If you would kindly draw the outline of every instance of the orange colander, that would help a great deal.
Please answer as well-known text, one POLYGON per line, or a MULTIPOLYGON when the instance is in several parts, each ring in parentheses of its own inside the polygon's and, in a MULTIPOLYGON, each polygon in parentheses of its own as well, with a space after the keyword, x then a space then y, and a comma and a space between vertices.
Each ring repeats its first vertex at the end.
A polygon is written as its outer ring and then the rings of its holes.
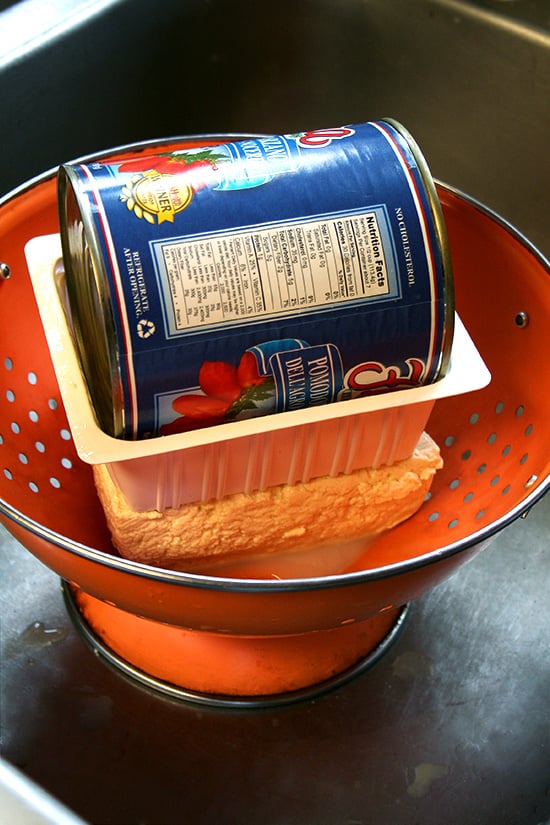
MULTIPOLYGON (((55 175, 51 172, 11 193, 0 202, 0 336, 0 519, 16 538, 61 577, 69 611, 92 646, 127 675, 172 696, 225 705, 249 705, 295 701, 341 683, 366 668, 382 654, 402 624, 406 605, 478 552, 501 529, 525 511, 548 489, 550 398, 547 387, 550 340, 550 266, 537 251, 510 226, 481 205, 446 186, 438 184, 454 266, 457 310, 493 376, 484 390, 436 402, 427 429, 441 447, 445 465, 436 478, 429 498, 415 516, 381 538, 343 575, 281 581, 212 577, 158 569, 121 559, 112 548, 89 468, 75 453, 23 255, 26 242, 36 236, 58 232, 55 175)), ((129 146, 111 153, 111 157, 136 150, 129 146)))

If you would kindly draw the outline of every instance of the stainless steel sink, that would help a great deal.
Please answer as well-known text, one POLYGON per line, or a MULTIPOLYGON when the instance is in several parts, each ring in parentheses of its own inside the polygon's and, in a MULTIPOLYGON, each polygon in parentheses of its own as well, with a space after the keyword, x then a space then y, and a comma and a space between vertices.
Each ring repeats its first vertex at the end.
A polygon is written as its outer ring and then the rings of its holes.
MULTIPOLYGON (((528 516, 500 533, 493 547, 423 599, 391 655, 346 690, 287 710, 246 714, 200 710, 163 700, 126 682, 91 655, 69 623, 56 577, 0 529, 0 708, 2 756, 92 824, 119 825, 194 823, 224 825, 259 820, 269 825, 398 825, 404 823, 463 825, 549 825, 548 750, 548 607, 550 503, 547 496, 528 516)), ((0 0, 0 196, 64 161, 121 144, 176 134, 292 131, 391 116, 401 121, 419 141, 434 175, 495 209, 549 256, 550 4, 545 0, 280 0, 275 4, 249 0, 0 0)), ((9 777, 9 794, 20 791, 28 810, 19 813, 22 822, 35 823, 41 802, 46 821, 61 821, 61 812, 9 777)), ((8 814, 6 798, 0 800, 0 821, 8 814)))
POLYGON ((276 5, 249 0, 164 0, 160 5, 141 0, 22 0, 0 13, 0 116, 2 148, 0 175, 1 194, 48 168, 78 156, 127 142, 177 134, 232 131, 277 132, 392 116, 402 121, 419 141, 436 176, 493 207, 548 254, 547 198, 550 182, 547 148, 550 129, 550 7, 546 0, 349 0, 280 0, 276 5))

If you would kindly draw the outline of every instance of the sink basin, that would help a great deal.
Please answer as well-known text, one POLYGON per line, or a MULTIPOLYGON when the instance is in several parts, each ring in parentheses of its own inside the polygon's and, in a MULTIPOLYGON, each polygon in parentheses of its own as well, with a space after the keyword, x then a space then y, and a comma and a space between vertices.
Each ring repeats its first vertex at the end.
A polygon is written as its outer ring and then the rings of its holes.
POLYGON ((282 0, 276 5, 247 1, 163 0, 162 7, 143 0, 23 0, 0 12, 0 121, 2 125, 2 155, 0 195, 60 162, 122 144, 175 134, 290 131, 393 116, 404 124, 420 143, 435 176, 469 194, 504 216, 544 252, 549 253, 546 200, 550 185, 547 145, 550 128, 550 22, 547 2, 530 0, 461 2, 457 0, 282 0))
MULTIPOLYGON (((549 496, 489 550, 432 591, 433 597, 418 608, 396 648, 363 678, 320 700, 255 714, 207 712, 140 691, 87 654, 65 625, 57 578, 0 530, 10 575, 0 576, 3 636, 13 655, 2 660, 4 756, 91 822, 195 822, 262 819, 263 823, 360 821, 366 812, 380 825, 400 820, 453 825, 482 820, 537 825, 548 819, 547 730, 540 722, 546 713, 548 601, 545 597, 549 496)), ((55 193, 50 179, 28 188, 27 181, 70 159, 128 143, 179 134, 288 131, 391 116, 404 123, 421 145, 435 177, 483 202, 510 221, 546 255, 550 254, 547 200, 550 183, 547 146, 550 129, 550 12, 547 0, 280 0, 277 4, 221 0, 0 0, 0 217, 17 229, 0 236, 0 260, 12 264, 12 279, 0 286, 24 289, 24 260, 18 232, 55 231, 55 193)), ((506 407, 484 405, 498 423, 511 412, 515 447, 544 439, 546 414, 535 382, 524 379, 518 357, 511 366, 525 385, 518 395, 505 364, 499 374, 506 407), (528 434, 533 409, 542 425, 528 434)), ((447 208, 461 270, 470 272, 469 247, 461 242, 461 210, 524 253, 522 245, 475 207, 447 191, 447 208)), ((18 346, 29 340, 29 314, 19 310, 15 326, 11 304, 3 304, 18 346)), ((493 307, 492 291, 484 285, 487 306, 525 347, 534 327, 518 328, 493 307)), ((478 295, 474 278, 465 280, 460 299, 471 321, 478 295)), ((480 315, 473 332, 498 356, 491 325, 480 315)), ((198 613, 211 592, 198 587, 188 609, 198 613)), ((533 487, 519 494, 515 516, 534 503, 533 487)), ((78 568, 82 559, 55 546, 44 548, 78 568)), ((48 519, 51 507, 34 496, 38 522, 48 519)), ((62 815, 44 798, 46 821, 60 823, 62 815)), ((531 482, 530 471, 521 464, 513 483, 531 482)), ((313 607, 326 608, 323 590, 310 593, 313 607)), ((501 493, 491 498, 493 473, 485 475, 488 498, 498 507, 501 493)), ((10 791, 21 789, 19 778, 3 774, 10 791)), ((354 575, 346 605, 358 600, 354 575)), ((538 312, 541 303, 527 290, 530 305, 538 312)), ((36 810, 34 794, 23 788, 25 799, 36 810)), ((488 253, 474 263, 482 276, 488 253)), ((107 568, 106 584, 122 573, 107 568)), ((442 414, 440 435, 451 433, 442 414)), ((295 616, 290 592, 287 616, 295 616)), ((67 580, 79 570, 62 569, 67 580)), ((64 440, 56 446, 66 461, 64 440)), ((454 443, 458 463, 465 454, 454 443)), ((153 602, 159 589, 146 591, 153 602)))

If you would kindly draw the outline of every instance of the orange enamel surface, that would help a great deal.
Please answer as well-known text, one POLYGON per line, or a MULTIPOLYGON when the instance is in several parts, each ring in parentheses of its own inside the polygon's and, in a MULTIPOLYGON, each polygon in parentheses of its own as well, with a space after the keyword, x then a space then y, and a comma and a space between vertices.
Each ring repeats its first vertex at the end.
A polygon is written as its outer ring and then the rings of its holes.
POLYGON ((388 633, 397 617, 398 610, 387 611, 366 622, 345 624, 335 629, 288 636, 236 636, 187 630, 154 622, 117 609, 84 593, 78 593, 77 601, 84 620, 111 650, 141 671, 162 681, 202 693, 255 696, 295 691, 327 680, 351 667, 361 658, 377 647, 388 633))

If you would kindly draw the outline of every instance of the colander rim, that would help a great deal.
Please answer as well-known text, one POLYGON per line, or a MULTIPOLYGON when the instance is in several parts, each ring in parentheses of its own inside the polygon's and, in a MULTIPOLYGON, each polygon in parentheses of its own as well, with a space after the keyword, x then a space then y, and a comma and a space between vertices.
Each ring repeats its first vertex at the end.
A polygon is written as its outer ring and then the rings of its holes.
POLYGON ((468 536, 412 558, 373 568, 326 576, 280 579, 255 579, 224 577, 160 568, 116 556, 64 536, 32 519, 0 498, 0 514, 39 538, 77 556, 116 570, 143 578, 167 583, 212 590, 227 590, 237 592, 295 592, 355 586, 412 572, 452 557, 479 544, 483 544, 520 517, 525 517, 535 504, 543 498, 550 486, 550 474, 532 492, 504 515, 468 536))
MULTIPOLYGON (((286 592, 329 589, 336 587, 353 586, 414 571, 449 558, 486 541, 529 511, 546 493, 550 485, 549 474, 523 499, 504 515, 468 536, 415 557, 379 567, 328 576, 283 579, 252 579, 215 576, 159 568, 122 558, 68 538, 30 518, 0 498, 0 514, 23 529, 61 549, 86 559, 120 571, 145 578, 204 589, 256 592, 286 592)), ((488 206, 457 188, 438 179, 434 179, 437 188, 448 192, 469 204, 499 224, 535 257, 550 275, 550 262, 542 252, 511 223, 488 206)), ((258 137, 253 133, 213 133, 174 136, 120 145, 74 159, 71 163, 88 162, 137 148, 159 146, 183 140, 204 140, 237 139, 245 137, 258 137)), ((56 176, 58 167, 54 167, 23 183, 0 198, 0 208, 26 192, 56 176)))

